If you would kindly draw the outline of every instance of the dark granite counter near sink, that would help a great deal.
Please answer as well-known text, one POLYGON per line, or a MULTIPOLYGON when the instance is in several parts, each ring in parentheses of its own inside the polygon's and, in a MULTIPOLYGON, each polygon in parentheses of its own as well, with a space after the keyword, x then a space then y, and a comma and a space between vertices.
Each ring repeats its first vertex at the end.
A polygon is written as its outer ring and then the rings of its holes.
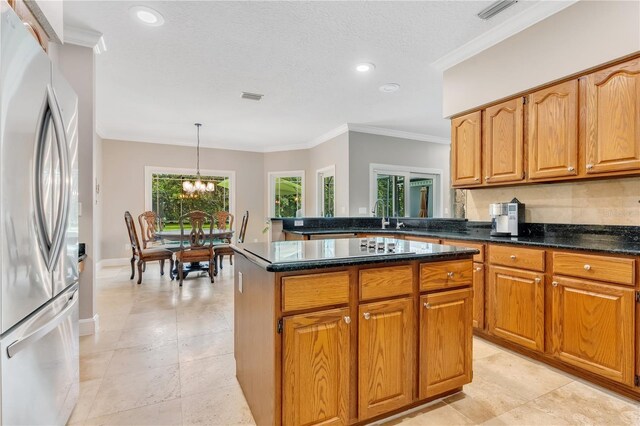
POLYGON ((304 225, 296 227, 293 219, 274 219, 283 221, 283 232, 304 235, 314 235, 348 233, 357 233, 401 235, 406 238, 413 236, 457 240, 479 241, 500 244, 510 244, 534 246, 636 256, 640 255, 640 226, 575 225, 559 224, 525 224, 523 236, 508 238, 490 236, 490 224, 486 222, 474 222, 458 219, 433 219, 391 218, 388 229, 381 229, 381 218, 303 218, 304 225), (395 227, 399 219, 405 226, 397 230, 395 227))

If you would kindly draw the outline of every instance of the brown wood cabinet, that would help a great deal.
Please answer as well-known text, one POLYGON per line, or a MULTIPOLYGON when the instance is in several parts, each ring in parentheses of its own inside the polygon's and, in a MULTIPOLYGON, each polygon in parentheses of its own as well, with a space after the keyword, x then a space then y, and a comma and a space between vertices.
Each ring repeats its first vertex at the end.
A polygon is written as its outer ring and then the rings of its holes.
POLYGON ((552 286, 552 310, 553 350, 554 356, 564 362, 621 383, 632 386, 634 379, 634 323, 635 293, 633 289, 603 284, 591 281, 554 276, 552 286))
POLYGON ((472 319, 472 289, 467 288, 425 295, 420 298, 420 303, 419 376, 419 398, 424 399, 471 382, 472 376, 472 331, 470 326, 472 319))
POLYGON ((481 112, 477 111, 472 113, 453 119, 451 125, 451 167, 452 185, 455 186, 463 185, 468 186, 478 185, 482 183, 482 174, 481 125, 481 112))
POLYGON ((458 188, 472 188, 481 185, 508 185, 562 180, 622 176, 636 176, 640 174, 640 56, 614 65, 572 76, 563 81, 515 98, 497 103, 452 119, 452 151, 451 155, 452 185, 458 188), (482 131, 478 127, 478 116, 480 120, 482 131))
POLYGON ((488 329, 490 333, 527 348, 539 351, 544 351, 544 304, 544 275, 540 273, 502 267, 490 266, 489 271, 488 288, 489 292, 488 311, 488 329))
POLYGON ((586 174, 594 174, 634 170, 640 170, 640 58, 635 59, 586 75, 585 130, 586 174))
POLYGON ((473 325, 474 328, 484 329, 484 320, 485 288, 485 269, 484 264, 475 262, 473 265, 473 325))
POLYGON ((358 394, 360 419, 366 419, 404 406, 412 402, 413 397, 415 366, 415 341, 414 298, 404 298, 359 305, 359 348, 358 365, 359 383, 358 394))
POLYGON ((578 80, 572 80, 541 90, 529 95, 528 116, 528 161, 529 179, 536 180, 540 179, 573 176, 578 175, 578 80))
POLYGON ((484 110, 484 127, 483 134, 485 183, 490 184, 494 183, 517 182, 524 180, 524 147, 523 98, 519 97, 490 107, 484 110))
POLYGON ((342 308, 284 318, 283 355, 283 425, 343 425, 349 422, 350 360, 350 327, 349 308, 342 308))

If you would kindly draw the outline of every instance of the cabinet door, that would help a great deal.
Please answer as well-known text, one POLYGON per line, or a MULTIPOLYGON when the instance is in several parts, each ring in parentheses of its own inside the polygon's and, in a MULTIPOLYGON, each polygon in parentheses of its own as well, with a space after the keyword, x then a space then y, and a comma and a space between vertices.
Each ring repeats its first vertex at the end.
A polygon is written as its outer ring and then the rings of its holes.
POLYGON ((284 318, 283 345, 283 425, 340 425, 347 424, 349 420, 349 407, 350 321, 348 308, 342 308, 284 318))
POLYGON ((483 143, 485 151, 484 160, 485 182, 489 184, 494 183, 523 181, 524 177, 523 110, 523 98, 519 97, 485 109, 484 122, 483 143))
POLYGON ((485 269, 483 263, 474 263, 473 270, 473 327, 483 329, 484 327, 484 315, 485 293, 485 269))
POLYGON ((457 186, 468 186, 481 184, 481 111, 477 111, 454 119, 452 120, 451 139, 451 157, 452 185, 457 186))
POLYGON ((488 328, 490 333, 527 348, 540 351, 544 351, 544 275, 538 273, 514 269, 491 266, 489 276, 488 328))
POLYGON ((539 179, 572 176, 578 175, 578 80, 572 80, 531 94, 528 113, 529 179, 539 179))
POLYGON ((635 171, 640 170, 640 59, 635 59, 586 76, 586 127, 585 131, 586 141, 585 145, 586 153, 586 173, 591 174, 624 171, 635 171))
POLYGON ((619 382, 632 386, 634 375, 634 317, 635 299, 634 290, 584 280, 572 279, 554 276, 552 286, 552 336, 554 356, 567 363, 619 382))
POLYGON ((359 307, 359 419, 366 419, 399 408, 412 402, 415 377, 415 337, 414 302, 412 297, 365 304, 359 307))
POLYGON ((421 297, 419 367, 419 398, 422 399, 460 387, 471 382, 472 374, 472 289, 462 289, 426 295, 421 297))

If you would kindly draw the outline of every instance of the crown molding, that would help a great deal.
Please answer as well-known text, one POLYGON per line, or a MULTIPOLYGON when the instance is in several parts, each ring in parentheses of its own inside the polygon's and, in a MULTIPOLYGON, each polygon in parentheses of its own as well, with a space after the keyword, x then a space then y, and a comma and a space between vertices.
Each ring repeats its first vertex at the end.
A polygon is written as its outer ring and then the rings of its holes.
POLYGON ((442 144, 450 144, 450 139, 438 136, 412 132, 398 130, 365 125, 353 124, 349 123, 348 125, 349 131, 385 136, 428 142, 442 144))
MULTIPOLYGON (((245 145, 233 144, 217 144, 214 146, 204 146, 204 148, 232 150, 237 151, 245 151, 261 153, 267 153, 308 149, 312 148, 350 131, 369 134, 434 143, 443 144, 450 144, 450 140, 447 138, 431 135, 365 125, 346 123, 320 136, 313 139, 305 143, 275 146, 271 146, 262 148, 257 148, 245 145)), ((96 133, 104 140, 128 141, 146 143, 152 143, 182 146, 193 146, 193 141, 184 141, 173 139, 161 139, 133 138, 127 135, 116 132, 106 132, 102 126, 96 123, 96 133)))
POLYGON ((510 37, 574 4, 580 0, 567 0, 565 1, 541 1, 491 29, 431 63, 431 66, 437 70, 442 72, 487 49, 510 37))
POLYGON ((65 26, 64 31, 64 40, 65 44, 71 44, 84 47, 92 48, 96 54, 100 54, 107 50, 105 41, 102 33, 92 30, 85 29, 69 26, 65 26))

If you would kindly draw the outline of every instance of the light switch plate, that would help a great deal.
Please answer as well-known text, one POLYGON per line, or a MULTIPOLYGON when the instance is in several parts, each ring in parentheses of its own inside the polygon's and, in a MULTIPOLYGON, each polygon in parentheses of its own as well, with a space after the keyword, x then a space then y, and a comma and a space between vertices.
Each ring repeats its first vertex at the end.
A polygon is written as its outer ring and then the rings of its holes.
POLYGON ((243 291, 243 276, 242 272, 238 272, 238 290, 241 294, 243 291))
POLYGON ((299 226, 303 226, 304 225, 304 221, 302 220, 295 220, 294 222, 294 226, 299 227, 299 226))

